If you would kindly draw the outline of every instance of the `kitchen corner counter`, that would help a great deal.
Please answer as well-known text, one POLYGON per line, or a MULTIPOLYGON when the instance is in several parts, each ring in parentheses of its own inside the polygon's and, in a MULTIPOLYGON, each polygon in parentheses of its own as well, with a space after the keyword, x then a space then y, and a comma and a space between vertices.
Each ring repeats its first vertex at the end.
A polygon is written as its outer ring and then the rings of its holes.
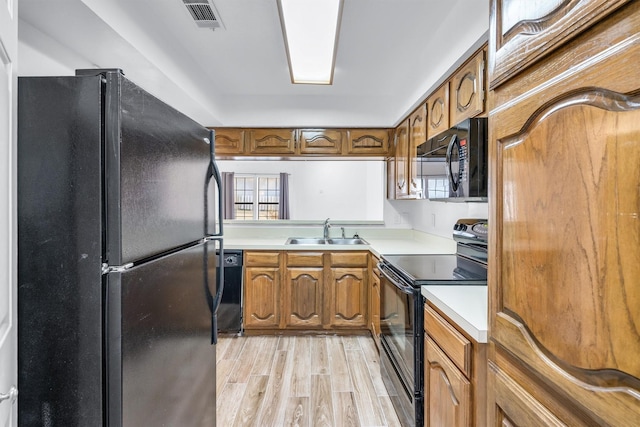
POLYGON ((310 251, 326 250, 324 251, 368 250, 377 256, 401 254, 450 254, 456 252, 456 243, 452 239, 408 229, 365 229, 359 230, 360 237, 367 241, 368 245, 287 244, 286 242, 289 237, 311 237, 318 234, 316 229, 311 231, 299 228, 280 228, 268 229, 264 228, 244 229, 230 229, 225 232, 224 249, 261 250, 282 250, 293 251, 297 250, 310 251))
POLYGON ((429 302, 447 316, 471 337, 479 343, 488 343, 488 293, 487 286, 438 286, 428 285, 421 287, 421 293, 429 302))

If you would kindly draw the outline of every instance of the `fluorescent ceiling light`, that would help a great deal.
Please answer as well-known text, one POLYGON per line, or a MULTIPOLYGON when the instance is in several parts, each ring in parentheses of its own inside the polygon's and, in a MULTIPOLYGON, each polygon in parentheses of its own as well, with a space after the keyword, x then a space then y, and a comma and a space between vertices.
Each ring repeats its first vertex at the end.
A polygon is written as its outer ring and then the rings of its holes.
POLYGON ((278 3, 292 83, 321 84, 332 84, 336 47, 343 0, 279 0, 278 3))

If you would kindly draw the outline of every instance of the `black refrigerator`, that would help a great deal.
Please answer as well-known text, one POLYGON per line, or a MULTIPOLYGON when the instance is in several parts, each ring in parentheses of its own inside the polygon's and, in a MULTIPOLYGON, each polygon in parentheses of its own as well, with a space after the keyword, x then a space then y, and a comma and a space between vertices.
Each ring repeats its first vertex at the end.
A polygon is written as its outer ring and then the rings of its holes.
POLYGON ((215 426, 215 368, 216 312, 222 292, 223 269, 215 269, 223 255, 219 172, 215 165, 213 133, 164 103, 125 78, 120 70, 78 70, 75 76, 18 78, 18 379, 19 385, 18 424, 24 426, 215 426))

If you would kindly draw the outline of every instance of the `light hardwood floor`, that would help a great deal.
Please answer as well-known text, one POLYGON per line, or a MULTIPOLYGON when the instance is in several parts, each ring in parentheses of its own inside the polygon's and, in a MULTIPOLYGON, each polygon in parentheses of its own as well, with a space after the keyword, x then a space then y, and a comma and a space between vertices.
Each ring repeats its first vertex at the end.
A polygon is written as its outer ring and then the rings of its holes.
POLYGON ((365 336, 257 336, 253 337, 220 337, 217 347, 217 427, 236 426, 292 426, 307 427, 334 426, 338 427, 355 426, 396 426, 400 425, 379 373, 379 358, 372 338, 365 336))

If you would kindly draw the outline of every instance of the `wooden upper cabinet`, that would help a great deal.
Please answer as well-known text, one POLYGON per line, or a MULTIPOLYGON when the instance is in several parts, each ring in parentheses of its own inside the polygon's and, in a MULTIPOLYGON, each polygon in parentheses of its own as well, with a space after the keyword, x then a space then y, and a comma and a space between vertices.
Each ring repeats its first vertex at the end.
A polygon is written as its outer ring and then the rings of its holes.
POLYGON ((494 52, 489 65, 490 90, 496 87, 577 36, 587 28, 631 0, 558 0, 536 1, 506 0, 491 0, 491 15, 496 18, 490 21, 490 51, 494 52))
MULTIPOLYGON (((490 329, 497 353, 496 364, 506 372, 514 372, 511 363, 526 367, 535 379, 547 385, 548 396, 536 397, 563 420, 556 407, 569 406, 572 413, 578 413, 592 425, 630 425, 630 420, 640 420, 640 285, 640 219, 638 215, 640 171, 640 82, 636 65, 640 62, 640 2, 631 2, 528 69, 522 78, 515 78, 494 89, 498 106, 490 113, 490 181, 493 200, 490 212, 492 255, 498 262, 489 262, 491 282, 490 329)), ((591 10, 593 2, 584 1, 579 9, 591 10)), ((520 385, 528 390, 526 378, 520 385)), ((517 414, 507 414, 514 421, 517 414)), ((585 12, 572 9, 572 14, 585 12)))
POLYGON ((450 122, 452 126, 457 124, 466 119, 474 117, 484 112, 485 96, 484 84, 485 80, 485 68, 484 51, 481 50, 456 72, 450 80, 450 122))
POLYGON ((450 115, 449 100, 449 83, 448 81, 444 84, 431 95, 427 99, 427 139, 431 138, 448 129, 450 126, 449 113, 450 115))
POLYGON ((390 133, 389 129, 352 129, 347 132, 347 143, 343 154, 354 155, 360 155, 385 156, 389 154, 390 140, 390 133))
POLYGON ((245 130, 236 128, 217 128, 215 131, 215 155, 239 155, 244 153, 245 145, 245 130))
POLYGON ((409 119, 406 119, 401 125, 396 128, 395 135, 395 180, 394 187, 395 199, 401 199, 409 197, 408 176, 408 168, 409 138, 409 119))
POLYGON ((343 130, 331 129, 301 129, 298 136, 299 142, 299 154, 316 154, 337 155, 341 153, 345 133, 343 130))
POLYGON ((247 134, 249 154, 253 155, 272 154, 279 154, 283 155, 296 153, 296 131, 293 129, 250 129, 247 134))
POLYGON ((420 197, 423 191, 421 183, 418 177, 419 173, 418 168, 419 166, 417 156, 417 147, 427 140, 426 123, 427 119, 426 114, 426 103, 412 113, 409 118, 409 139, 407 164, 408 192, 408 197, 413 198, 420 197))

